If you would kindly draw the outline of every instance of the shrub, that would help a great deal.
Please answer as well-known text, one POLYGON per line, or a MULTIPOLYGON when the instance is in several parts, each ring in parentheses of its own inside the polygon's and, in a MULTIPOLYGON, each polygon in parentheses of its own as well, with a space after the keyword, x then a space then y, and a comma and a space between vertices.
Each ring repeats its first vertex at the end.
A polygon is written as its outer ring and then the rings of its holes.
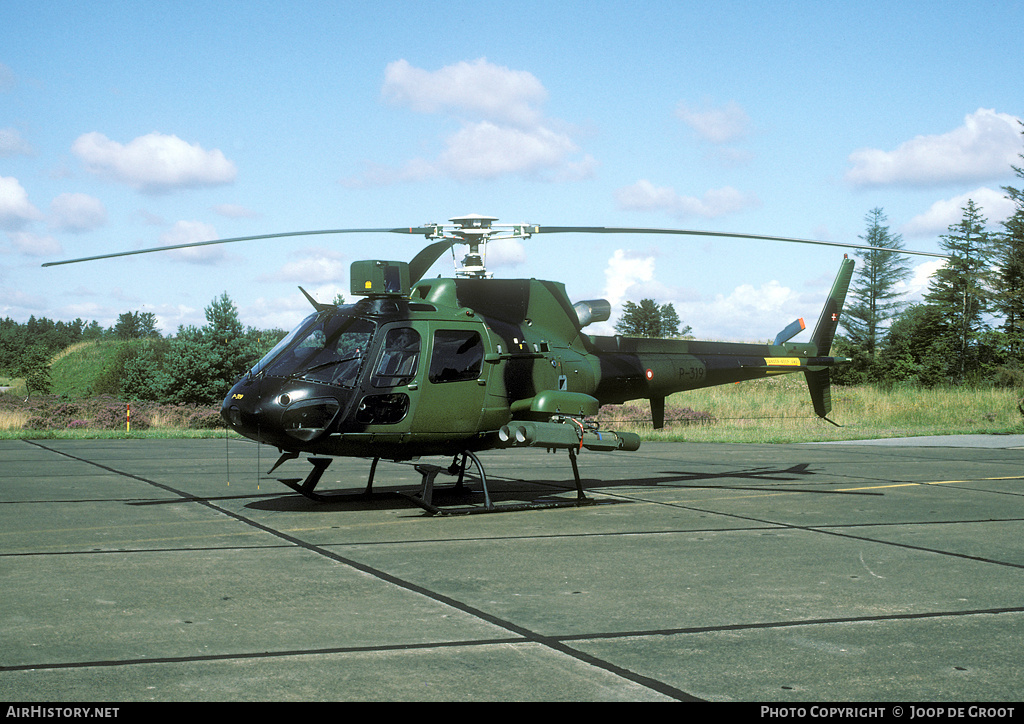
POLYGON ((994 383, 997 387, 1016 388, 1024 388, 1024 370, 1019 367, 1011 365, 1005 365, 997 368, 994 377, 994 383))
POLYGON ((215 429, 224 427, 217 406, 191 405, 162 405, 152 402, 125 401, 109 395, 101 395, 74 401, 55 396, 35 396, 29 399, 11 395, 0 395, 0 418, 20 421, 20 428, 26 430, 96 429, 125 430, 129 420, 128 415, 130 403, 130 422, 132 431, 151 429, 158 420, 161 427, 185 429, 215 429))

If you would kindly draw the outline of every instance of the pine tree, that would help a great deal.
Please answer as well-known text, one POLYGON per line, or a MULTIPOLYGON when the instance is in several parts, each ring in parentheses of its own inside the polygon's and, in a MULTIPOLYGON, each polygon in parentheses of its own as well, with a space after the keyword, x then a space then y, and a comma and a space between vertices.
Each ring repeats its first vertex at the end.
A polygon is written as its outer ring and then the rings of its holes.
POLYGON ((983 317, 989 306, 990 270, 993 251, 990 236, 985 230, 986 220, 973 200, 968 200, 960 221, 948 227, 949 233, 941 237, 940 245, 950 257, 945 266, 937 271, 930 284, 925 300, 936 307, 942 319, 941 334, 947 338, 953 355, 949 369, 950 374, 962 382, 977 362, 976 346, 980 337, 987 328, 983 317))
POLYGON ((943 334, 943 319, 937 307, 932 304, 916 304, 908 307, 893 319, 879 351, 877 362, 873 369, 873 381, 888 383, 913 381, 927 388, 947 381, 948 361, 951 356, 948 337, 943 334))
MULTIPOLYGON (((867 250, 863 252, 857 275, 851 287, 849 300, 841 322, 853 346, 862 348, 870 358, 875 355, 886 321, 895 316, 904 305, 897 298, 902 294, 895 289, 898 283, 905 280, 911 273, 904 255, 882 250, 867 250)), ((879 206, 869 212, 865 218, 868 224, 867 233, 860 238, 868 245, 882 249, 903 249, 902 236, 890 232, 889 227, 882 224, 888 219, 879 206)))
POLYGON ((692 327, 687 326, 681 331, 679 330, 680 320, 672 304, 668 303, 660 306, 650 299, 642 299, 639 305, 631 301, 625 302, 622 315, 615 325, 615 331, 624 336, 655 338, 673 337, 688 334, 692 327))
MULTIPOLYGON (((1024 363, 1024 299, 1024 190, 1005 186, 1006 197, 1014 203, 1015 211, 1011 216, 1002 222, 1003 231, 996 239, 998 250, 996 254, 997 273, 994 306, 1004 320, 1002 327, 1006 342, 1006 349, 1010 362, 1018 364, 1024 363)), ((1012 166, 1017 176, 1024 180, 1024 167, 1012 166)), ((1024 135, 1024 122, 1020 123, 1024 135)), ((1024 161, 1024 154, 1019 155, 1024 161)))
POLYGON ((231 299, 224 293, 204 310, 208 324, 201 329, 193 327, 180 328, 164 360, 164 397, 169 401, 177 403, 210 403, 219 401, 232 384, 252 366, 261 356, 260 334, 255 330, 245 328, 231 299))
POLYGON ((160 338, 160 332, 156 325, 156 317, 154 313, 150 312, 144 312, 139 314, 139 333, 141 338, 160 338))
POLYGON ((20 375, 24 377, 28 396, 34 391, 47 395, 51 390, 52 385, 50 373, 50 357, 46 350, 40 345, 33 345, 25 351, 19 371, 20 375))

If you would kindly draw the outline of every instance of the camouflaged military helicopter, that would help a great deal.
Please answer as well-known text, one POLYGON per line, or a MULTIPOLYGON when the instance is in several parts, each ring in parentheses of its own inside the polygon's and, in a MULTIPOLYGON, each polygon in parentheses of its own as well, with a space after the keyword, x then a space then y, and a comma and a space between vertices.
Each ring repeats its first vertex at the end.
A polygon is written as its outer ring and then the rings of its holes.
POLYGON ((378 461, 409 461, 431 456, 453 457, 450 467, 416 464, 423 479, 418 493, 404 496, 433 515, 589 504, 575 460, 581 451, 636 451, 642 442, 635 433, 603 430, 592 421, 601 406, 648 398, 655 430, 664 426, 665 397, 676 392, 782 374, 804 372, 815 414, 826 420, 831 409, 830 369, 849 360, 828 355, 855 264, 846 255, 808 343, 789 342, 805 327, 802 318, 785 327, 770 344, 735 343, 590 335, 584 331, 589 324, 610 319, 610 304, 604 300, 570 301, 562 283, 532 279, 494 279, 485 267, 486 243, 501 239, 523 239, 542 233, 613 233, 702 235, 816 244, 864 249, 875 247, 789 238, 675 229, 498 225, 495 217, 473 214, 450 219, 450 223, 407 228, 341 229, 242 237, 154 248, 48 263, 44 266, 196 246, 309 234, 394 233, 424 236, 432 242, 409 261, 361 260, 351 264, 351 293, 359 298, 354 304, 336 305, 318 302, 300 288, 315 310, 235 383, 223 401, 221 414, 231 429, 250 439, 279 448, 280 457, 268 473, 304 454, 313 467, 306 478, 280 481, 312 501, 331 502, 354 494, 316 492, 322 473, 337 455, 372 459, 366 489, 359 496, 371 495, 378 461), (576 500, 494 505, 478 451, 524 446, 568 451, 576 488, 576 500), (477 469, 484 497, 483 505, 441 508, 434 500, 434 481, 439 472, 457 476, 456 490, 461 491, 468 462, 477 469), (422 278, 435 261, 458 244, 469 248, 452 278, 422 278))

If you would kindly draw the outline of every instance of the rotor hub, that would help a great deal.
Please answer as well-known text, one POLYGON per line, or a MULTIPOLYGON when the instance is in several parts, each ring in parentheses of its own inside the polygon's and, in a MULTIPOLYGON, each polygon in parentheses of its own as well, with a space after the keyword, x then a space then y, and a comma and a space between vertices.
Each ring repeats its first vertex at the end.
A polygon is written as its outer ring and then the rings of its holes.
POLYGON ((456 276, 466 278, 489 278, 493 275, 486 270, 486 246, 489 241, 520 238, 529 238, 539 227, 525 224, 507 224, 495 225, 496 217, 474 214, 450 218, 451 226, 435 224, 433 237, 446 239, 452 242, 452 250, 456 276), (468 247, 460 263, 456 258, 454 247, 457 243, 468 247))

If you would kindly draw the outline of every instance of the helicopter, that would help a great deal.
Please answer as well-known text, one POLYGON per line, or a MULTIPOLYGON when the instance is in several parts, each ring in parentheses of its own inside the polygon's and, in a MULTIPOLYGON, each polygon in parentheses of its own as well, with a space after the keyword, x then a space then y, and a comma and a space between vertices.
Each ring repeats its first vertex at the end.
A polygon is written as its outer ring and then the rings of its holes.
MULTIPOLYGON (((641 338, 587 334, 586 326, 610 319, 611 305, 603 298, 571 302, 562 283, 535 279, 495 279, 486 267, 486 243, 547 233, 613 233, 715 236, 893 251, 863 245, 736 233, 673 229, 496 224, 498 217, 470 214, 416 227, 304 231, 195 242, 44 263, 49 266, 203 245, 316 234, 383 233, 422 235, 431 242, 408 262, 376 259, 352 262, 349 282, 354 304, 321 304, 299 286, 314 310, 231 387, 220 408, 225 423, 238 434, 278 449, 280 456, 267 474, 304 454, 312 467, 305 479, 280 479, 289 489, 320 503, 371 496, 378 461, 410 462, 433 456, 452 457, 451 465, 414 464, 422 477, 418 492, 399 494, 432 515, 590 505, 579 474, 576 456, 584 451, 636 451, 642 443, 637 433, 603 430, 593 419, 602 405, 648 399, 654 429, 664 427, 666 397, 676 392, 798 372, 804 373, 815 414, 826 421, 831 410, 830 369, 850 360, 829 355, 855 265, 846 254, 808 343, 789 341, 807 327, 801 318, 788 325, 768 344, 641 338), (576 490, 576 499, 494 504, 479 451, 531 447, 568 453, 576 490), (337 456, 371 459, 368 481, 363 493, 317 492, 324 471, 337 456), (435 500, 435 479, 441 472, 458 478, 453 490, 467 495, 464 479, 470 463, 476 468, 484 498, 483 506, 442 507, 435 500), (459 244, 468 248, 453 277, 426 279, 425 274, 441 256, 459 244)), ((901 253, 944 256, 900 249, 901 253)))

